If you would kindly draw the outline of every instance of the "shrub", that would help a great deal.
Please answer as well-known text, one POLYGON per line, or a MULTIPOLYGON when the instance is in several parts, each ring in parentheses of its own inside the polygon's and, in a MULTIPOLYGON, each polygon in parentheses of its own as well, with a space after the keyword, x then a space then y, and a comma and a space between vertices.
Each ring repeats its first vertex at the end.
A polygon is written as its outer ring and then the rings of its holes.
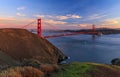
POLYGON ((38 60, 32 59, 24 59, 22 63, 23 66, 31 66, 37 68, 39 68, 41 64, 38 60))
POLYGON ((59 69, 58 65, 54 64, 41 64, 40 69, 41 67, 41 69, 48 77, 54 72, 58 71, 59 69))
POLYGON ((114 65, 119 65, 120 67, 120 58, 116 58, 114 59, 110 62, 114 65))
POLYGON ((44 73, 41 71, 35 68, 31 67, 17 67, 13 68, 10 68, 1 72, 0 73, 0 77, 44 77, 44 73))

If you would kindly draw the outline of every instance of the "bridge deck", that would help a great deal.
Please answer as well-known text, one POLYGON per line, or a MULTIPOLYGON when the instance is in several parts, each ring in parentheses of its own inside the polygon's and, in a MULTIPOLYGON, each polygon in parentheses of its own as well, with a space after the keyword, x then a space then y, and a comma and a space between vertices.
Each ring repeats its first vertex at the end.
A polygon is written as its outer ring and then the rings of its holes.
POLYGON ((63 34, 53 35, 47 36, 43 36, 43 38, 51 38, 64 36, 69 36, 73 35, 86 34, 92 34, 97 35, 99 33, 97 32, 75 32, 73 33, 63 34))

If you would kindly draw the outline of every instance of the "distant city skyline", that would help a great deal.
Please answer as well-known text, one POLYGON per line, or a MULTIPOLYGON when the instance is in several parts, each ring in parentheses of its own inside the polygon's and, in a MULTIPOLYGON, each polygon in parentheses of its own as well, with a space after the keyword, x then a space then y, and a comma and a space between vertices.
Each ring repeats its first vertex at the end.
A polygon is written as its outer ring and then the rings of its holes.
MULTIPOLYGON (((12 28, 10 27, 16 28, 20 28, 27 24, 32 22, 35 21, 37 22, 37 19, 40 18, 42 19, 42 23, 43 29, 50 29, 54 28, 59 29, 82 29, 91 28, 91 24, 95 24, 97 28, 105 28, 103 27, 110 28, 120 28, 120 0, 1 0, 0 3, 0 28, 12 28)), ((35 23, 31 25, 30 28, 36 28, 34 27, 38 24, 35 23)))

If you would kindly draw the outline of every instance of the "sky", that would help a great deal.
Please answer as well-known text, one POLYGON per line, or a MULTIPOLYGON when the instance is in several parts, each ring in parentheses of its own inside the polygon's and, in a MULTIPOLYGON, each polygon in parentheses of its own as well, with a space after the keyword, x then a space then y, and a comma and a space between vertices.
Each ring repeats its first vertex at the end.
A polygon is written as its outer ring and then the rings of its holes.
POLYGON ((45 29, 84 29, 91 28, 92 24, 95 24, 97 28, 120 28, 120 0, 0 0, 0 28, 12 28, 10 27, 17 28, 21 28, 32 22, 36 22, 33 24, 26 28, 36 28, 37 24, 37 19, 40 18, 42 19, 42 28, 45 29))

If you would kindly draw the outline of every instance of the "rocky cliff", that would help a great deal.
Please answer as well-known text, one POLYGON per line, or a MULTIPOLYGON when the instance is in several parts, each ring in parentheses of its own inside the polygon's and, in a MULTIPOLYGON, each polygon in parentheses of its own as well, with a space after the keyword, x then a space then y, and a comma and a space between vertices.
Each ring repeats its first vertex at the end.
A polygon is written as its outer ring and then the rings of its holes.
MULTIPOLYGON (((1 56, 0 55, 1 59, 0 57, 0 63, 5 62, 6 62, 7 59, 4 58, 8 58, 11 57, 11 59, 15 59, 14 60, 19 62, 25 59, 36 59, 40 61, 42 63, 57 63, 65 59, 65 55, 57 48, 48 41, 45 39, 37 36, 37 35, 30 32, 24 29, 16 29, 10 28, 6 28, 4 29, 0 29, 0 51, 3 54, 5 55, 1 56), (7 57, 5 56, 9 55, 9 57, 7 57)), ((7 61, 10 62, 12 61, 7 61)))

